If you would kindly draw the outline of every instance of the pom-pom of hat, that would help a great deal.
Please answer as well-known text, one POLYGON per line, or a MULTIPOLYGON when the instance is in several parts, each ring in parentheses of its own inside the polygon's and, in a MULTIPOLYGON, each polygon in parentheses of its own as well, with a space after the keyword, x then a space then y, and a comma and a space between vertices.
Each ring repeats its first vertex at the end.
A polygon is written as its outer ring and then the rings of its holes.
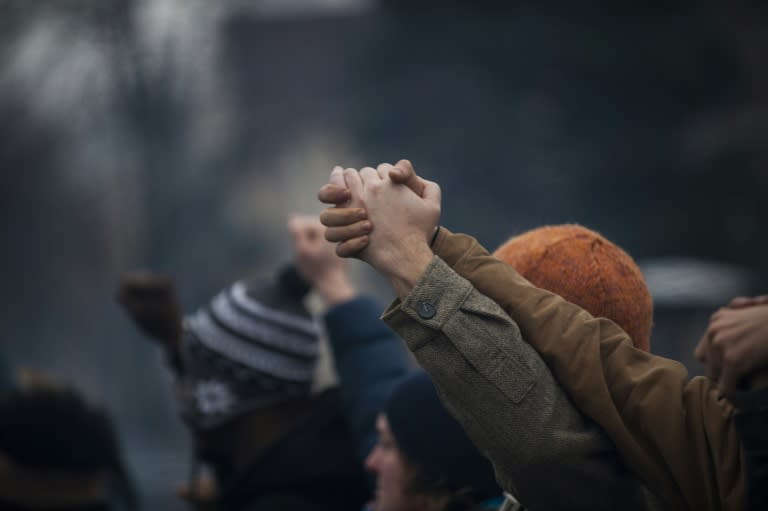
POLYGON ((625 251, 596 232, 579 225, 568 224, 541 227, 511 238, 497 249, 493 255, 515 268, 521 275, 537 287, 548 290, 583 308, 596 317, 604 317, 613 321, 629 334, 637 348, 648 351, 650 346, 650 333, 652 325, 653 306, 650 292, 639 268, 633 259, 625 251))

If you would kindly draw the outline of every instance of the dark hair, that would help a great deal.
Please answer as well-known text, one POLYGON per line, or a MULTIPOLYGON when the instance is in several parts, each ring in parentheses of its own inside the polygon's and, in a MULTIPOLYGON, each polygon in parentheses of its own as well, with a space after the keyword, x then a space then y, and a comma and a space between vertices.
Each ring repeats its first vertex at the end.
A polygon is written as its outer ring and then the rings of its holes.
POLYGON ((0 449, 18 465, 36 469, 42 468, 62 470, 77 474, 105 471, 112 475, 113 493, 126 509, 134 509, 137 503, 136 493, 124 466, 116 433, 111 420, 105 411, 88 403, 73 388, 42 386, 4 391, 0 396, 0 449))

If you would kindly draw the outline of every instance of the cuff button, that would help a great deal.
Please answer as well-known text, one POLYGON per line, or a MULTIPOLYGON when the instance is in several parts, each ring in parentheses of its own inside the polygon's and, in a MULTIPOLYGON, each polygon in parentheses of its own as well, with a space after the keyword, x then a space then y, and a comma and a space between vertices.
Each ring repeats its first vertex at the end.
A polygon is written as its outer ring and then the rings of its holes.
POLYGON ((431 319, 436 315, 436 310, 435 306, 429 303, 423 302, 419 304, 417 313, 421 318, 426 320, 431 319))

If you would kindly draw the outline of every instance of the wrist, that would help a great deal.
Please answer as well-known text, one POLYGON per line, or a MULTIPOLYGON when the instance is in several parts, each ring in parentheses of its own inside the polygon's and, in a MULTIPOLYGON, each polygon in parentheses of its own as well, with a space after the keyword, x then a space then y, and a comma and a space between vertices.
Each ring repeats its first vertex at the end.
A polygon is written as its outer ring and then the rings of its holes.
POLYGON ((337 272, 332 272, 317 281, 314 286, 315 290, 321 298, 329 307, 353 299, 357 294, 346 274, 342 271, 337 272))
POLYGON ((420 243, 403 243, 401 250, 389 253, 385 255, 386 262, 381 265, 380 271, 391 284, 400 299, 404 299, 413 289, 431 262, 434 255, 425 240, 420 243))

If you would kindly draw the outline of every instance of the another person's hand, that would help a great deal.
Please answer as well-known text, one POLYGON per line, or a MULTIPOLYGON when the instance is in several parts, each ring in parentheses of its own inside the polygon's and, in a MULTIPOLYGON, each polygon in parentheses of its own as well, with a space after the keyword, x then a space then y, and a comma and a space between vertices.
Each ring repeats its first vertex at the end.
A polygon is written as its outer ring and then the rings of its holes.
POLYGON ((754 297, 737 297, 731 300, 731 301, 728 305, 729 308, 738 308, 749 307, 755 305, 768 305, 768 295, 761 295, 754 297))
POLYGON ((288 221, 288 230, 291 235, 293 243, 296 267, 302 275, 329 306, 350 300, 354 297, 356 293, 348 277, 346 270, 346 262, 335 254, 335 246, 324 238, 324 227, 316 216, 292 215, 288 221))
MULTIPOLYGON (((330 181, 319 190, 318 197, 321 202, 335 206, 324 212, 321 219, 328 228, 327 233, 329 239, 343 240, 338 242, 337 249, 337 255, 344 257, 350 257, 357 256, 368 243, 368 234, 372 228, 362 201, 360 197, 353 197, 352 191, 347 187, 344 177, 345 170, 337 166, 331 174, 330 181)), ((393 183, 402 184, 408 187, 423 198, 428 182, 417 176, 409 160, 401 160, 393 166, 387 163, 380 164, 376 170, 381 176, 388 175, 393 183)), ((352 172, 356 169, 346 169, 352 172)))
POLYGON ((722 308, 713 314, 706 332, 695 351, 696 358, 706 365, 707 376, 718 382, 721 392, 726 396, 731 396, 743 380, 757 370, 768 368, 768 304, 744 306, 740 300, 736 307, 722 308))
POLYGON ((182 318, 178 304, 174 284, 169 276, 143 271, 128 273, 122 280, 117 295, 117 300, 141 330, 147 335, 158 341, 173 355, 177 352, 181 338, 182 328, 182 318))
MULTIPOLYGON (((370 232, 368 246, 361 251, 348 253, 341 249, 344 243, 366 234, 358 230, 363 223, 349 218, 350 213, 332 208, 323 212, 320 219, 327 228, 326 239, 342 244, 336 252, 345 256, 354 255, 366 261, 392 281, 399 295, 404 295, 432 258, 429 242, 436 228, 440 213, 440 189, 437 184, 417 178, 412 168, 395 170, 391 165, 383 164, 377 169, 366 167, 357 172, 352 169, 343 170, 344 181, 349 193, 347 201, 355 207, 363 207, 367 211, 368 221, 375 227, 370 232), (390 179, 391 171, 402 172, 409 179, 423 185, 422 195, 417 194, 408 186, 397 184, 390 179)), ((331 199, 322 189, 318 197, 324 200, 331 199)), ((332 199, 338 200, 344 198, 339 196, 332 199)))

